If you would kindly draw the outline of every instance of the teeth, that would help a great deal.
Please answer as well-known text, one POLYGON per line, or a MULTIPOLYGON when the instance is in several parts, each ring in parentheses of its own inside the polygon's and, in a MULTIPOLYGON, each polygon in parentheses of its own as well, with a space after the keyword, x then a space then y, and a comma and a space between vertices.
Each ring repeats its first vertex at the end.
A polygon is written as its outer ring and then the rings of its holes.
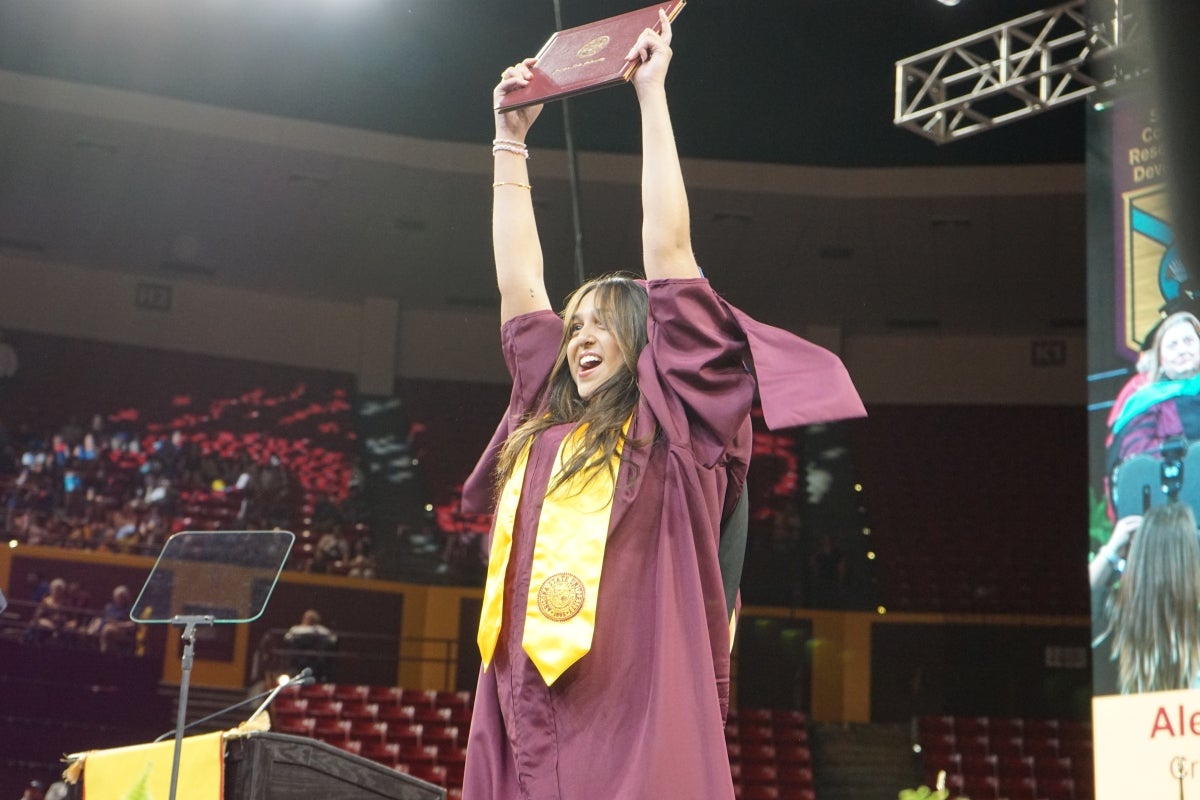
POLYGON ((595 356, 588 355, 580 359, 580 367, 587 369, 598 365, 601 360, 595 356))

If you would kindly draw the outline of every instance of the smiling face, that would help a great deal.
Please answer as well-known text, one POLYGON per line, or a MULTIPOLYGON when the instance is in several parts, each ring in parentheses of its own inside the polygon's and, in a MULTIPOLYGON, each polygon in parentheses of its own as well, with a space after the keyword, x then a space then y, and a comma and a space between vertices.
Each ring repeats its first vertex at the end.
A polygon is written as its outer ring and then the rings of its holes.
POLYGON ((616 336, 604 318, 602 310, 596 307, 596 292, 592 291, 582 297, 571 318, 567 320, 568 338, 566 353, 568 366, 580 397, 586 400, 601 386, 622 369, 623 360, 616 336))
POLYGON ((1188 319, 1180 319, 1162 331, 1159 350, 1159 355, 1162 377, 1173 380, 1193 377, 1200 369, 1200 336, 1188 319))

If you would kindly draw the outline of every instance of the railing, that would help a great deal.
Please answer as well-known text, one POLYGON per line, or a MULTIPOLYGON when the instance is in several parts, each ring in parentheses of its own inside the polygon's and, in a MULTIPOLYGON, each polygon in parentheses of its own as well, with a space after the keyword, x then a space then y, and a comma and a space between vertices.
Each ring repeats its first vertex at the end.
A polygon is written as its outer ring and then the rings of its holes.
POLYGON ((439 664, 442 668, 443 687, 454 686, 458 643, 455 639, 431 637, 398 637, 386 635, 338 631, 336 649, 296 648, 284 640, 287 628, 272 628, 263 634, 254 653, 251 669, 251 684, 261 681, 272 682, 278 675, 292 672, 306 665, 313 666, 319 678, 326 678, 342 683, 393 685, 400 664, 439 664), (431 655, 430 650, 438 651, 431 655))

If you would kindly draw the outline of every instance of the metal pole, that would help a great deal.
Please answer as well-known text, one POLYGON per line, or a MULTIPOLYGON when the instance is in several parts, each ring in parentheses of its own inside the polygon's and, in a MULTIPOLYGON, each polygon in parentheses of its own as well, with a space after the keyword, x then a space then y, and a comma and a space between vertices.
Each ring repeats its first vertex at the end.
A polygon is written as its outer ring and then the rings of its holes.
MULTIPOLYGON (((583 252, 583 235, 579 188, 577 155, 574 143, 568 100, 561 101, 563 118, 564 136, 568 165, 568 175, 569 187, 572 204, 572 216, 574 236, 574 254, 575 282, 578 286, 584 282, 585 274, 583 252)), ((563 30, 560 0, 553 0, 556 30, 563 30)))

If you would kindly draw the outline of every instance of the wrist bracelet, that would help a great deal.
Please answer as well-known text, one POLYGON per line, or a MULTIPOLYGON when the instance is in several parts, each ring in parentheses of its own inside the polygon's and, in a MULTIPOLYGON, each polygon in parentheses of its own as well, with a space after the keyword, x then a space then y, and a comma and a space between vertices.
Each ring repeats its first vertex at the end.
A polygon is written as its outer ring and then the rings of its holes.
POLYGON ((493 189, 503 186, 512 186, 529 190, 532 188, 530 184, 511 181, 497 181, 492 184, 493 189))
POLYGON ((494 155, 499 152, 507 152, 524 156, 527 160, 530 156, 527 146, 522 143, 511 140, 497 139, 493 141, 492 153, 494 155))

